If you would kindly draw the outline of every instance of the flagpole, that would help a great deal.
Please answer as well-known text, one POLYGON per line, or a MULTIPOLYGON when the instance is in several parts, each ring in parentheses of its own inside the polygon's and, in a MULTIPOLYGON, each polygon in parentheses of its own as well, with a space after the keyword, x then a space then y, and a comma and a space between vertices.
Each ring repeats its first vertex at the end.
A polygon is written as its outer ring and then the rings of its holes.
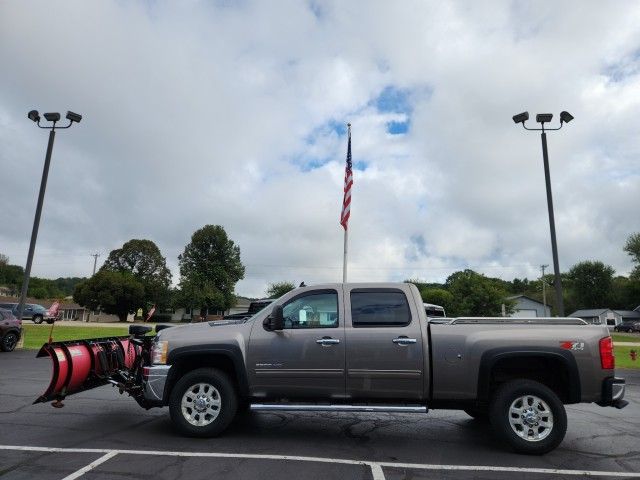
MULTIPOLYGON (((344 242, 343 265, 343 283, 347 283, 347 276, 348 254, 348 223, 344 225, 344 242)), ((349 146, 350 148, 351 132, 351 125, 352 124, 348 123, 348 138, 349 146)))
POLYGON ((343 268, 343 283, 347 283, 347 268, 348 246, 348 228, 344 228, 344 247, 343 268))

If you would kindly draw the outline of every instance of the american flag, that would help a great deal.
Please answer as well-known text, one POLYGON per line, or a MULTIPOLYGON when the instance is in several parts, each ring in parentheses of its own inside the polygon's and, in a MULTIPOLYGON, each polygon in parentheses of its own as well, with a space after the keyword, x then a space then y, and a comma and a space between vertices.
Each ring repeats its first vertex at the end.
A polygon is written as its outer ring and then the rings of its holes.
POLYGON ((153 305, 153 306, 149 311, 148 313, 145 321, 149 321, 151 317, 152 317, 156 310, 156 305, 153 305))
POLYGON ((340 223, 346 231, 347 231, 350 214, 351 194, 351 190, 353 183, 352 163, 351 146, 351 126, 349 123, 348 128, 348 147, 347 152, 345 174, 343 203, 340 221, 340 223))

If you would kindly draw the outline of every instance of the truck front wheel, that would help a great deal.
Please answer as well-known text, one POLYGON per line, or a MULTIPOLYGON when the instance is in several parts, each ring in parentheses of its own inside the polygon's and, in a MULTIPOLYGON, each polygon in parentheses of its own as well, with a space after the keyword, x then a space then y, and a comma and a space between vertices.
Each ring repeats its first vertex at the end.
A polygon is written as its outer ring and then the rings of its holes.
POLYGON ((210 437, 217 436, 227 428, 235 416, 238 404, 236 391, 228 377, 224 372, 211 368, 200 368, 187 373, 176 384, 172 390, 169 403, 171 420, 179 432, 184 435, 196 437, 210 437))
POLYGON ((494 429, 498 435, 518 452, 528 454, 544 454, 556 448, 564 438, 567 426, 566 412, 563 403, 553 391, 541 383, 530 380, 514 380, 500 386, 493 397, 489 410, 489 418, 494 429))

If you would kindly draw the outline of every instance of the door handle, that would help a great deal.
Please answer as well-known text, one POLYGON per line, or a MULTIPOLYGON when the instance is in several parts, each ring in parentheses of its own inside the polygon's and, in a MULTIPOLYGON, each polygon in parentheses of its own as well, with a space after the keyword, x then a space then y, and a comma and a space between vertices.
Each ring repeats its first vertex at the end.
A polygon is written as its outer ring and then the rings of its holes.
POLYGON ((405 346, 417 343, 417 341, 415 338, 401 337, 397 337, 399 338, 394 338, 392 341, 393 343, 401 346, 405 346))
POLYGON ((328 337, 325 338, 318 339, 317 338, 316 343, 323 346, 329 346, 341 343, 339 339, 335 339, 328 337))

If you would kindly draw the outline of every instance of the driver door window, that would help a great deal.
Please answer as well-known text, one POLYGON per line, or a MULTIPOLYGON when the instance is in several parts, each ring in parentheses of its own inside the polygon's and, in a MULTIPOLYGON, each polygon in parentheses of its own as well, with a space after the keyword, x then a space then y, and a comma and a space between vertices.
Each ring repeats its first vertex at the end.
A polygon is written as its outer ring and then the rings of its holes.
POLYGON ((338 300, 337 293, 334 292, 330 293, 319 293, 306 295, 296 298, 284 305, 283 309, 284 325, 284 329, 334 328, 338 328, 338 300))

